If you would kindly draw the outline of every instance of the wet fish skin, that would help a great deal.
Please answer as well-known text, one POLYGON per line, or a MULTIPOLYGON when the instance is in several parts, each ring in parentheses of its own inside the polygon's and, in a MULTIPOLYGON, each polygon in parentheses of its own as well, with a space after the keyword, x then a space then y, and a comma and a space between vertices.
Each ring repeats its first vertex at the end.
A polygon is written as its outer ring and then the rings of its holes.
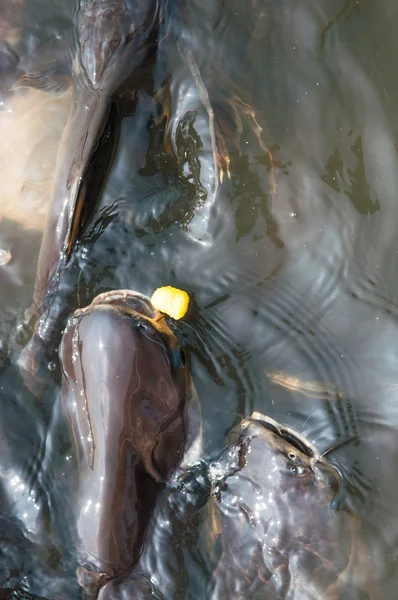
MULTIPOLYGON (((47 219, 38 265, 34 296, 35 308, 44 323, 50 312, 51 298, 57 293, 59 276, 69 259, 75 243, 81 232, 79 219, 89 191, 85 185, 86 175, 115 102, 115 93, 141 62, 146 53, 145 40, 157 20, 157 0, 141 2, 118 0, 95 0, 88 4, 81 17, 78 40, 78 50, 73 63, 72 80, 65 76, 65 65, 63 65, 57 82, 56 70, 52 64, 50 71, 45 67, 32 75, 26 74, 15 87, 31 87, 52 93, 56 90, 60 91, 72 81, 73 99, 71 111, 61 140, 53 186, 51 206, 47 219)), ((56 314, 51 323, 41 329, 40 337, 46 338, 56 319, 56 314)), ((107 174, 98 173, 105 180, 107 174)), ((109 168, 113 157, 109 155, 109 168)))
POLYGON ((212 583, 212 600, 251 598, 302 600, 306 598, 323 599, 332 598, 340 578, 349 564, 352 541, 350 523, 353 517, 347 510, 337 510, 340 479, 339 473, 322 458, 314 446, 297 433, 256 412, 251 418, 245 419, 233 433, 231 442, 221 459, 210 467, 214 478, 211 507, 216 516, 223 549, 212 583))
POLYGON ((77 53, 73 63, 72 79, 65 76, 65 64, 62 64, 58 81, 54 65, 24 76, 16 87, 32 87, 53 94, 55 90, 59 93, 72 82, 72 105, 59 147, 50 203, 38 260, 33 300, 33 304, 26 318, 29 330, 34 329, 33 336, 20 355, 19 364, 27 386, 35 395, 40 395, 45 385, 46 364, 55 359, 54 353, 60 337, 59 333, 70 310, 62 291, 63 273, 68 266, 76 243, 96 206, 107 178, 117 148, 120 119, 116 93, 146 56, 147 48, 145 43, 149 34, 156 25, 158 17, 158 0, 135 1, 131 0, 94 0, 81 15, 77 53), (107 168, 102 168, 93 178, 90 168, 104 136, 111 142, 106 149, 107 168), (91 189, 94 181, 96 190, 91 189))
POLYGON ((78 572, 81 584, 90 594, 110 579, 124 575, 139 558, 143 538, 156 497, 171 473, 181 460, 187 434, 186 403, 191 387, 189 372, 183 361, 178 343, 160 315, 146 298, 134 293, 115 292, 101 295, 88 308, 75 312, 63 336, 60 352, 63 375, 62 402, 74 440, 79 470, 77 529, 80 541, 81 566, 78 572))

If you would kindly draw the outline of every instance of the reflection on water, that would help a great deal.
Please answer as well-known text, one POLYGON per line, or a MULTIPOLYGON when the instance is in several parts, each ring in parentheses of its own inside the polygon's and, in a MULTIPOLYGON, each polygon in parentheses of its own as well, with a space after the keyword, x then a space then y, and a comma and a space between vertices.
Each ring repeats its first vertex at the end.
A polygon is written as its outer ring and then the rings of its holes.
MULTIPOLYGON (((329 461, 341 474, 343 500, 359 518, 351 575, 342 598, 396 598, 398 538, 395 473, 398 455, 397 362, 397 150, 396 2, 388 0, 376 3, 311 1, 210 1, 160 4, 162 19, 144 64, 134 73, 133 88, 119 92, 123 114, 118 151, 102 197, 62 280, 61 299, 69 309, 87 305, 96 294, 110 289, 131 288, 150 295, 157 286, 172 284, 190 291, 194 302, 188 318, 172 327, 190 355, 194 380, 203 408, 204 462, 188 474, 181 488, 171 485, 159 499, 142 560, 134 577, 117 591, 104 589, 104 597, 206 598, 218 541, 209 542, 209 483, 205 466, 222 454, 230 428, 256 409, 305 435, 321 451, 354 436, 356 440, 330 454, 329 461)), ((59 138, 68 115, 70 96, 58 98, 31 91, 8 91, 21 74, 54 57, 76 54, 77 1, 12 0, 0 9, 0 160, 1 184, 0 219, 0 365, 1 431, 0 588, 21 590, 10 597, 80 598, 76 575, 76 533, 73 515, 75 456, 58 401, 60 374, 56 350, 52 349, 56 370, 49 370, 45 388, 39 400, 26 391, 16 363, 29 334, 21 325, 32 298, 37 259, 59 138)))

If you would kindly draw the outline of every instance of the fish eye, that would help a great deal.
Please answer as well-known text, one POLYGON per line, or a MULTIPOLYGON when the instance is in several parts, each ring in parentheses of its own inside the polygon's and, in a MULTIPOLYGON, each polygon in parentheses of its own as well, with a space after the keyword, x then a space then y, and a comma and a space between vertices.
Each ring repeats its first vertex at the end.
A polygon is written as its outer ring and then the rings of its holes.
POLYGON ((296 466, 292 466, 291 470, 293 475, 302 475, 304 473, 304 469, 301 467, 296 466))
POLYGON ((146 324, 141 321, 138 321, 137 325, 137 329, 138 329, 142 332, 146 332, 148 328, 146 324))
POLYGON ((287 463, 285 468, 286 468, 285 474, 289 476, 298 477, 302 476, 306 474, 306 470, 305 468, 298 465, 294 464, 287 463))

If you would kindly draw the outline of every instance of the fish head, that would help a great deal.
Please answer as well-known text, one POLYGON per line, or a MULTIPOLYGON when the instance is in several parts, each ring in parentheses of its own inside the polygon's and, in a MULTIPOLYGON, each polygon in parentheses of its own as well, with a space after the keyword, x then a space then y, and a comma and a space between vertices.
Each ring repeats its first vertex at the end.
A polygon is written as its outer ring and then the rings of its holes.
POLYGON ((82 63, 90 80, 94 87, 98 86, 112 58, 121 42, 120 7, 123 3, 112 3, 107 7, 101 6, 102 2, 92 2, 85 11, 80 27, 79 35, 81 58, 82 63))
POLYGON ((157 11, 156 2, 145 2, 133 0, 91 0, 82 13, 79 30, 80 60, 89 80, 94 88, 98 88, 106 72, 113 64, 116 71, 120 65, 120 58, 125 54, 130 52, 129 45, 137 49, 142 41, 142 36, 148 35, 153 25, 157 11))
POLYGON ((263 593, 265 583, 271 598, 279 598, 291 586, 298 590, 313 589, 315 595, 321 586, 323 590, 335 582, 348 563, 351 544, 350 529, 347 525, 348 513, 339 509, 340 474, 320 454, 311 442, 296 432, 259 413, 254 413, 251 417, 245 419, 231 432, 230 443, 221 458, 210 467, 213 484, 213 502, 218 515, 223 547, 223 554, 218 565, 215 586, 221 598, 228 592, 230 598, 235 598, 243 585, 243 593, 263 593))
POLYGON ((237 444, 240 449, 240 462, 246 474, 251 473, 253 478, 260 480, 266 475, 266 479, 270 484, 270 491, 275 488, 282 489, 289 495, 299 492, 295 502, 304 501, 306 505, 320 495, 326 504, 334 498, 340 487, 340 477, 338 471, 329 465, 327 461, 321 458, 319 451, 311 442, 294 430, 277 422, 273 419, 260 413, 254 413, 251 417, 245 418, 237 429, 232 432, 232 438, 237 438, 237 444), (304 497, 310 489, 309 498, 304 497))

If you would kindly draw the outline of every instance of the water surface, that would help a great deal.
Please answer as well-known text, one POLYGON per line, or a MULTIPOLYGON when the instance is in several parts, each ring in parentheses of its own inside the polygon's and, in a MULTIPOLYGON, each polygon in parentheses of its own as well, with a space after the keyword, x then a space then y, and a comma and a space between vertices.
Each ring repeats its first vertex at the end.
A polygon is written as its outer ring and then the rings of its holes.
MULTIPOLYGON (((116 288, 131 288, 150 295, 157 286, 173 283, 193 296, 193 311, 175 330, 191 357, 193 378, 202 403, 206 462, 222 451, 228 430, 242 417, 258 409, 304 434, 322 450, 355 435, 360 440, 330 455, 330 461, 343 474, 345 500, 361 519, 363 543, 356 559, 358 590, 369 590, 369 571, 383 599, 395 599, 398 580, 396 569, 398 535, 396 469, 398 450, 397 294, 398 290, 397 133, 398 89, 396 71, 398 8, 393 0, 370 2, 307 0, 231 2, 207 0, 163 4, 164 16, 144 63, 134 76, 134 95, 124 97, 124 117, 117 155, 99 206, 75 254, 62 288, 70 309, 88 304, 97 293, 116 288)), ((56 353, 43 397, 35 399, 24 386, 16 362, 29 334, 22 326, 24 311, 30 306, 43 223, 36 210, 45 212, 56 144, 66 118, 69 98, 57 100, 32 92, 9 93, 14 78, 54 55, 75 52, 76 1, 10 0, 15 10, 0 9, 1 60, 0 247, 11 253, 11 261, 0 267, 0 371, 2 476, 4 480, 0 516, 0 582, 4 589, 22 586, 40 598, 80 598, 75 576, 74 529, 71 513, 74 455, 59 405, 59 370, 56 353)), ((198 557, 204 555, 200 537, 178 535, 178 509, 165 517, 159 508, 142 566, 155 565, 154 581, 168 598, 202 598, 208 576, 198 557), (155 534, 163 519, 167 520, 170 535, 155 534)))

